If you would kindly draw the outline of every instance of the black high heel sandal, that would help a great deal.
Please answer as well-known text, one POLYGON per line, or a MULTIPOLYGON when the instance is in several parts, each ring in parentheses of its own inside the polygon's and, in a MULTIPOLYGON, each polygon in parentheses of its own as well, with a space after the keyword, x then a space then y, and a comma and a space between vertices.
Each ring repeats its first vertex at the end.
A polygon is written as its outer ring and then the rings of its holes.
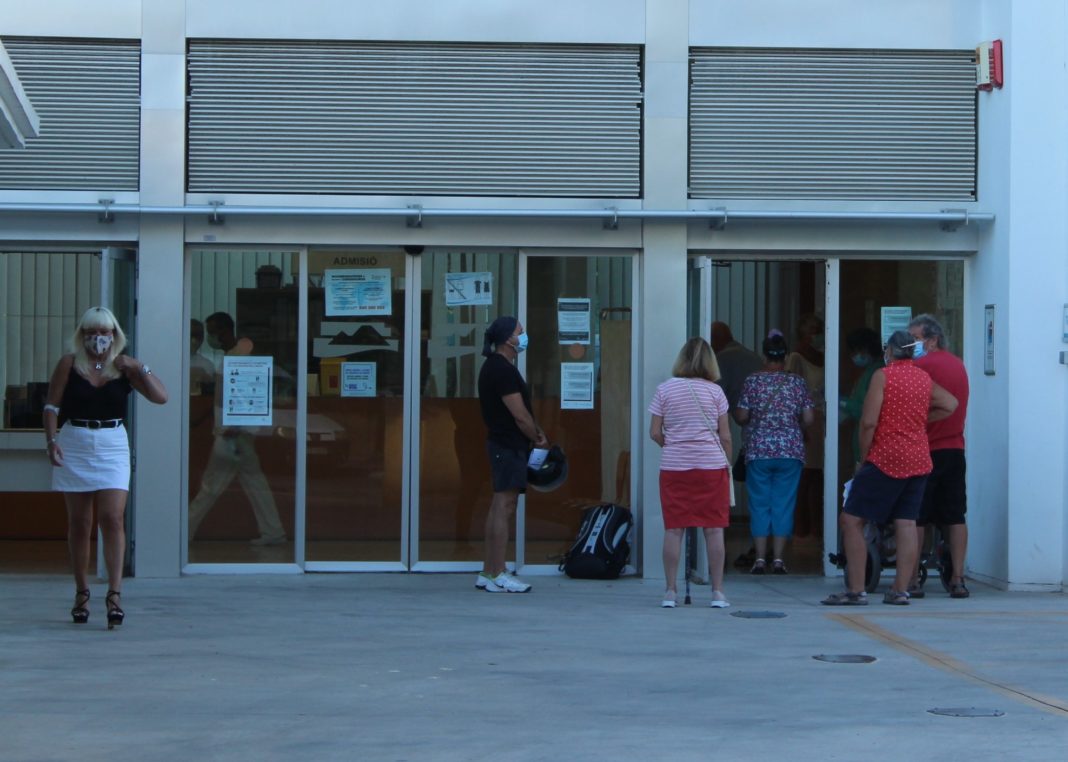
POLYGON ((109 590, 106 596, 107 616, 108 630, 123 624, 125 614, 117 601, 112 600, 121 596, 121 591, 109 590))
POLYGON ((83 624, 87 623, 90 613, 87 607, 91 594, 90 589, 85 589, 76 591, 75 605, 71 610, 72 621, 76 624, 83 624))

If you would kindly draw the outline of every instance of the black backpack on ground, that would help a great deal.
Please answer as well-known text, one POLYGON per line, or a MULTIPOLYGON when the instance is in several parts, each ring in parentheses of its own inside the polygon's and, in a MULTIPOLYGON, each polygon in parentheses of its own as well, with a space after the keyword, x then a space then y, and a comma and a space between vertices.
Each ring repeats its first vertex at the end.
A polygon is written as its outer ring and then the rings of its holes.
POLYGON ((571 548, 565 555, 559 567, 568 577, 586 579, 617 579, 625 566, 630 554, 630 546, 627 538, 633 524, 630 512, 627 508, 614 504, 606 503, 585 509, 577 538, 571 548))

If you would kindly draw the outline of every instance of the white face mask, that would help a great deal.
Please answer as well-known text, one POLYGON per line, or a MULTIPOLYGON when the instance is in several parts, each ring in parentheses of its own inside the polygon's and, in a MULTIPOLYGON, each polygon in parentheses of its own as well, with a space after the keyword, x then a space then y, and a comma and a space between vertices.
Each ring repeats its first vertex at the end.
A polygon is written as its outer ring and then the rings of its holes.
POLYGON ((98 335, 85 336, 84 341, 84 345, 87 352, 96 356, 101 356, 106 354, 113 344, 113 336, 96 334, 98 335))

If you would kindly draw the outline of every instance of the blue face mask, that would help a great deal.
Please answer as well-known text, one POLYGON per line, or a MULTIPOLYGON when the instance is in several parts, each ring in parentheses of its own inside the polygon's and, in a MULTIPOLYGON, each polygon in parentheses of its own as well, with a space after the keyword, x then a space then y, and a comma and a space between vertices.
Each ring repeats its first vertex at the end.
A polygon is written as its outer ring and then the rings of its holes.
POLYGON ((865 354, 857 354, 852 356, 852 361, 855 366, 863 368, 868 366, 871 362, 871 357, 865 354))
POLYGON ((518 335, 516 349, 517 353, 521 353, 525 351, 528 347, 528 335, 525 331, 524 333, 518 335))
POLYGON ((912 359, 917 360, 923 357, 927 354, 924 344, 923 340, 916 342, 913 346, 913 355, 912 359))

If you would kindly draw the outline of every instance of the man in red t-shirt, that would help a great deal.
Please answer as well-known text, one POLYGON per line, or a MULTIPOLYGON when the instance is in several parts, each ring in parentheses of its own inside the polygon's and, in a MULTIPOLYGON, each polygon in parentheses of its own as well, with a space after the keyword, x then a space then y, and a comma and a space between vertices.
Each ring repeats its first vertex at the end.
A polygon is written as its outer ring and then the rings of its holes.
MULTIPOLYGON (((927 482, 920 514, 917 523, 918 540, 922 548, 926 525, 930 523, 942 527, 948 539, 952 563, 952 576, 950 580, 950 595, 954 598, 967 598, 970 594, 965 584, 964 573, 968 534, 965 521, 966 505, 964 429, 969 391, 968 377, 962 361, 947 350, 947 342, 941 324, 930 314, 921 314, 912 320, 908 330, 916 341, 915 365, 930 374, 933 381, 958 399, 957 409, 948 418, 928 423, 927 432, 933 467, 927 482)), ((918 561, 910 589, 911 597, 923 597, 924 593, 918 582, 918 561)))

